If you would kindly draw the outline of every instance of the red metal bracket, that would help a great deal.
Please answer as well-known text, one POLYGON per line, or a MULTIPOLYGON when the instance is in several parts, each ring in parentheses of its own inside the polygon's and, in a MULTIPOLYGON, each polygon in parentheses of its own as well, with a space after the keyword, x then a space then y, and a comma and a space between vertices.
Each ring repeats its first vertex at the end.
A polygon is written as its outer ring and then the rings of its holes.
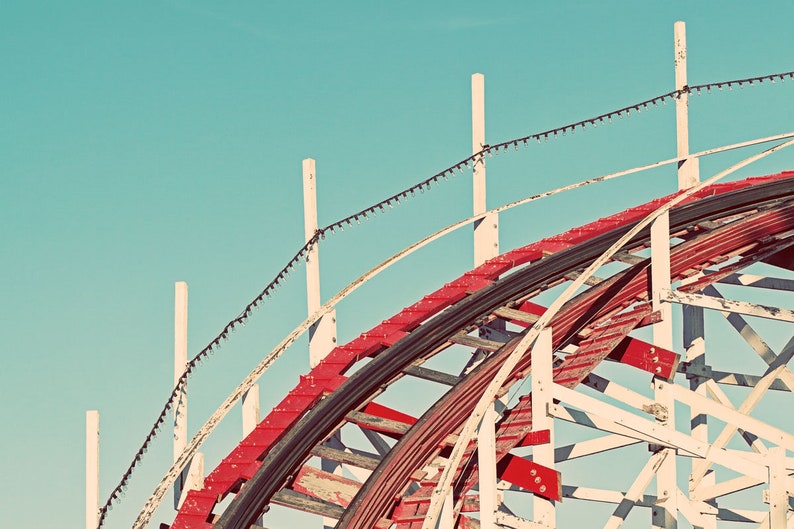
POLYGON ((497 464, 497 474, 504 480, 551 500, 562 501, 562 485, 560 472, 512 454, 508 454, 497 464))
POLYGON ((674 352, 632 337, 626 337, 607 357, 659 376, 669 379, 673 378, 680 360, 680 355, 674 352))

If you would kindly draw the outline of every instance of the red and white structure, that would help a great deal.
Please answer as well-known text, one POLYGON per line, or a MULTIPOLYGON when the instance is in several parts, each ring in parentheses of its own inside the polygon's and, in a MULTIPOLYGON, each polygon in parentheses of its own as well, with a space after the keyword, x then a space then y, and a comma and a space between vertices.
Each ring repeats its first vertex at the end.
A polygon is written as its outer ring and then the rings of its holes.
MULTIPOLYGON (((794 401, 794 375, 787 365, 794 354, 794 171, 737 181, 723 180, 736 171, 794 143, 794 132, 693 153, 689 151, 685 29, 682 21, 675 24, 677 157, 490 208, 486 206, 484 76, 472 76, 473 215, 409 246, 324 302, 320 295, 318 245, 310 245, 307 256, 308 318, 271 351, 188 442, 179 406, 175 428, 175 463, 139 514, 134 528, 144 528, 172 488, 178 508, 171 529, 245 529, 262 526, 274 528, 293 512, 310 513, 328 527, 371 529, 495 528, 532 529, 577 526, 716 529, 731 524, 774 529, 794 528, 794 401), (474 233, 474 268, 344 344, 336 344, 336 304, 394 263, 449 233, 472 225, 474 233), (499 213, 565 190, 662 166, 676 167, 679 192, 499 254, 499 213), (298 337, 308 331, 312 368, 272 411, 259 420, 257 380, 298 337), (243 403, 244 437, 206 476, 201 468, 200 444, 240 399, 243 403), (699 158, 716 153, 755 147, 754 154, 714 175, 699 175, 699 158), (408 381, 429 399, 420 415, 392 405, 408 381), (718 333, 735 330, 731 347, 711 346, 713 314, 727 323, 718 333), (753 414, 764 398, 783 403, 775 413, 753 414), (732 369, 741 354, 757 367, 748 373, 732 369), (780 346, 770 345, 768 334, 787 337, 780 346), (758 303, 758 293, 769 292, 774 303, 758 303)), ((87 462, 87 527, 96 527, 98 417, 89 412, 87 462)), ((317 234, 315 161, 303 160, 306 242, 317 234)), ((176 381, 186 360, 187 285, 177 283, 176 381)))

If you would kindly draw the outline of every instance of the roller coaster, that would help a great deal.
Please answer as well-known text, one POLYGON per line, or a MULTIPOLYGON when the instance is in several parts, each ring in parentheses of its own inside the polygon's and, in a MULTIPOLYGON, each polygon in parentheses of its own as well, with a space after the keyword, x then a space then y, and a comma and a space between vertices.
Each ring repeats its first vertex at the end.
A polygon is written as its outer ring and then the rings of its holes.
MULTIPOLYGON (((794 284, 794 170, 739 180, 727 179, 739 169, 794 144, 794 132, 693 153, 680 149, 677 157, 530 196, 489 211, 475 206, 475 214, 428 236, 387 259, 323 304, 310 304, 310 315, 255 367, 178 455, 133 525, 144 529, 174 484, 185 488, 171 529, 243 529, 282 526, 292 513, 317 517, 316 525, 366 529, 478 528, 619 527, 625 523, 662 528, 689 526, 707 529, 735 523, 778 529, 794 527, 794 473, 791 395, 794 376, 786 365, 794 354, 792 295, 794 284), (397 261, 448 234, 471 225, 486 248, 475 254, 476 266, 344 344, 334 345, 329 329, 337 303, 397 261), (498 214, 565 191, 664 166, 678 168, 680 191, 499 254, 491 249, 498 214), (191 483, 185 478, 200 447, 218 423, 298 337, 308 332, 319 352, 296 386, 206 475, 191 483), (729 351, 707 349, 706 313, 721 314, 748 347, 729 351), (711 154, 760 146, 766 148, 701 181, 696 161, 711 154), (399 407, 408 380, 426 401, 420 415, 399 407), (725 360, 740 353, 754 357, 760 369, 754 373, 732 372, 725 360), (751 414, 765 395, 781 404, 778 415, 757 417, 751 414), (776 351, 763 337, 756 323, 790 339, 776 351), (674 324, 683 335, 682 346, 674 346, 674 324)), ((688 94, 794 77, 788 73, 695 86, 680 83, 673 92, 584 121, 490 146, 475 136, 472 156, 383 201, 321 229, 307 222, 307 241, 282 272, 188 364, 139 453, 95 521, 101 526, 157 431, 180 402, 188 375, 304 260, 312 261, 323 238, 446 178, 470 168, 476 178, 490 155, 607 121, 670 99, 685 113, 688 94)), ((313 164, 303 169, 313 178, 313 164)))

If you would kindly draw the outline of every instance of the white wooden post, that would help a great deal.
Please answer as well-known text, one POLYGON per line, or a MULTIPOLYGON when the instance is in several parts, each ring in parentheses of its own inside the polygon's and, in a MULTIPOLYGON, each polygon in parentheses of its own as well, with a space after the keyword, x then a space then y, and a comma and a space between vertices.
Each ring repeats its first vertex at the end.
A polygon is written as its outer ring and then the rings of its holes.
MULTIPOLYGON (((704 326, 704 308, 688 305, 682 305, 683 343, 686 350, 686 361, 694 368, 706 369, 705 331, 704 326)), ((697 440, 708 443, 708 415, 694 406, 690 414, 690 426, 692 437, 697 440)), ((705 382, 708 378, 692 374, 689 378, 690 389, 703 397, 707 395, 705 382)), ((696 529, 717 529, 717 519, 716 514, 702 512, 700 518, 704 524, 696 525, 696 529)), ((715 474, 713 470, 709 470, 703 481, 703 486, 713 486, 715 482, 715 474)), ((691 280, 694 280, 701 276, 696 276, 691 280)), ((694 490, 689 490, 690 496, 694 490)))
POLYGON ((251 433, 259 422, 260 418, 260 406, 259 385, 255 384, 247 391, 243 394, 242 401, 242 429, 244 437, 251 433))
POLYGON ((769 466, 769 529, 786 529, 787 525, 787 516, 789 505, 787 489, 787 479, 786 452, 785 448, 777 446, 769 448, 768 454, 769 466))
MULTIPOLYGON (((175 282, 174 328, 174 386, 177 385, 187 365, 188 335, 188 286, 186 282, 175 282)), ((200 488, 203 484, 203 454, 197 453, 186 466, 174 485, 174 509, 179 508, 188 490, 200 488)), ((174 463, 178 460, 187 445, 187 389, 186 384, 178 394, 173 408, 174 418, 174 433, 173 456, 174 463)))
POLYGON ((497 492, 497 479, 495 445, 495 424, 497 417, 494 404, 492 402, 483 417, 478 431, 477 450, 479 477, 480 529, 496 529, 496 523, 495 516, 498 505, 497 492))
MULTIPOLYGON (((474 223, 474 265, 478 266, 499 253, 498 236, 498 214, 490 214, 474 223)), ((485 116, 484 93, 484 74, 477 73, 472 76, 472 153, 476 154, 483 150, 485 144, 485 116)), ((473 214, 478 215, 487 211, 486 200, 486 168, 485 155, 474 161, 473 178, 473 214)))
MULTIPOLYGON (((532 426, 533 431, 549 430, 550 438, 548 443, 533 446, 533 461, 552 469, 555 467, 554 446, 554 425, 553 418, 548 412, 549 405, 553 403, 553 363, 552 328, 545 328, 540 333, 531 349, 532 383, 532 405, 533 409, 532 426)), ((533 517, 536 522, 550 529, 556 528, 556 515, 554 501, 535 495, 533 502, 533 517)))
MULTIPOLYGON (((334 310, 320 318, 309 330, 310 367, 314 367, 334 348, 336 341, 336 314, 334 310)), ((313 238, 318 228, 316 192, 316 167, 314 158, 303 159, 303 182, 304 204, 305 237, 306 243, 313 238)), ((309 317, 321 307, 319 258, 317 243, 309 249, 306 263, 307 285, 307 304, 309 317)))
POLYGON ((671 281, 670 270, 669 214, 666 212, 653 221, 650 229, 651 237, 651 278, 652 304, 653 310, 661 312, 661 321, 653 325, 653 338, 654 344, 667 349, 672 349, 672 312, 670 303, 662 301, 663 293, 669 290, 671 281))
MULTIPOLYGON (((174 328, 174 386, 178 383, 185 369, 187 361, 188 287, 187 282, 175 282, 174 328)), ((173 409, 174 419, 173 461, 177 461, 187 444, 187 398, 186 385, 177 395, 173 409)), ((185 484, 185 479, 188 471, 187 467, 174 485, 174 507, 178 508, 185 484)))
MULTIPOLYGON (((675 55, 675 84, 676 90, 683 90, 687 85, 687 53, 685 24, 682 20, 674 23, 675 55)), ((689 155, 688 128, 688 93, 682 92, 676 100, 677 155, 680 157, 689 155)), ((685 189, 695 186, 699 181, 699 158, 689 158, 678 163, 678 181, 679 189, 685 189)))
MULTIPOLYGON (((653 326, 653 344, 666 349, 672 349, 672 312, 670 303, 662 301, 662 294, 669 289, 671 283, 670 266, 669 215, 667 212, 653 221, 650 229, 651 237, 651 285, 653 310, 661 312, 661 321, 653 326)), ((657 471, 657 502, 652 511, 652 525, 654 529, 675 529, 677 525, 677 494, 675 449, 662 449, 667 452, 657 471)), ((668 386, 668 381, 654 376, 655 399, 658 403, 666 407, 668 411, 665 423, 670 429, 675 430, 674 406, 674 398, 668 386)))
MULTIPOLYGON (((322 316, 309 330, 309 345, 310 367, 315 367, 334 348, 336 341, 336 312, 334 310, 322 316)), ((308 158, 303 160, 302 165, 304 204, 305 241, 309 242, 314 236, 318 229, 317 201, 316 196, 316 164, 314 159, 308 158)), ((309 317, 321 308, 319 255, 319 245, 315 243, 308 251, 306 260, 307 288, 307 309, 309 317)), ((342 466, 334 461, 321 459, 321 469, 338 475, 342 475, 342 466)), ((336 520, 324 516, 323 526, 330 529, 335 526, 336 520)), ((332 442, 342 444, 340 435, 336 433, 332 442)))
POLYGON ((86 529, 96 529, 98 524, 99 504, 99 412, 95 410, 86 411, 86 529))

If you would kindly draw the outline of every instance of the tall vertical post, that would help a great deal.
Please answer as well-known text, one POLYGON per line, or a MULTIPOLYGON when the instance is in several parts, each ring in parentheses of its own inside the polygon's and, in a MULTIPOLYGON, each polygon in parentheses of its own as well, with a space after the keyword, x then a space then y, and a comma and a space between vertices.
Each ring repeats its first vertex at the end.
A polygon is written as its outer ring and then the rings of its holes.
MULTIPOLYGON (((175 283, 174 326, 174 387, 178 384, 187 364, 188 286, 186 282, 181 281, 175 283)), ((174 420, 173 461, 177 461, 187 444, 187 392, 184 385, 181 390, 176 396, 176 401, 173 408, 174 420)), ((185 486, 186 469, 175 483, 174 490, 174 507, 178 508, 183 490, 185 486)))
MULTIPOLYGON (((689 155, 688 124, 688 93, 684 90, 688 87, 687 80, 687 51, 685 22, 677 21, 674 25, 675 57, 675 89, 681 91, 676 99, 677 156, 681 157, 689 155)), ((678 183, 679 189, 685 189, 695 186, 699 181, 699 160, 695 158, 688 158, 678 163, 678 183)))
POLYGON ((477 445, 477 453, 479 476, 480 529, 496 529, 496 521, 495 516, 498 505, 497 490, 497 480, 495 446, 495 424, 497 417, 493 401, 483 416, 478 432, 477 445))
MULTIPOLYGON (((548 407, 553 401, 553 364, 552 329, 547 327, 540 332, 531 350, 532 380, 532 402, 533 410, 532 431, 550 430, 549 443, 533 446, 533 461, 551 469, 555 468, 554 451, 554 427, 553 418, 548 413, 548 407)), ((535 521, 545 527, 552 529, 556 528, 556 515, 554 501, 535 495, 533 502, 533 516, 535 521)))
MULTIPOLYGON (((335 310, 331 310, 312 325, 309 330, 309 345, 310 367, 315 367, 333 348, 336 342, 336 315, 335 310)), ((316 192, 316 165, 314 159, 308 158, 303 160, 302 167, 303 182, 305 239, 307 243, 313 239, 318 229, 318 222, 316 192)), ((308 250, 306 261, 307 287, 307 303, 308 315, 311 316, 321 308, 319 252, 317 241, 308 250)), ((321 470, 339 475, 343 472, 341 465, 333 461, 321 459, 321 470)), ((323 527, 330 529, 337 523, 334 519, 323 517, 323 527)), ((338 432, 330 442, 339 445, 343 445, 338 432)))
MULTIPOLYGON (((498 506, 495 448, 495 431, 496 411, 492 402, 483 416, 478 433, 479 500, 480 504, 480 524, 483 529, 492 529, 496 527, 495 513, 498 506)), ((479 266, 489 259, 498 255, 498 215, 490 214, 474 223, 474 265, 479 266)), ((472 112, 472 154, 476 155, 481 152, 486 144, 485 129, 484 74, 476 73, 471 78, 472 112)), ((474 160, 473 177, 473 214, 478 215, 487 211, 486 196, 486 163, 484 155, 474 160)), ((486 335, 489 331, 481 328, 480 335, 486 335)))
POLYGON ((86 529, 96 529, 98 523, 99 505, 99 412, 95 410, 86 411, 86 529))
MULTIPOLYGON (((186 282, 175 282, 174 324, 174 386, 177 385, 187 365, 188 335, 188 286, 186 282)), ((188 490, 201 488, 203 481, 203 454, 197 453, 185 467, 174 485, 174 509, 179 508, 188 490)), ((176 401, 173 408, 174 418, 174 433, 173 456, 174 463, 178 460, 187 445, 187 389, 185 384, 176 396, 176 401)))
POLYGON ((244 437, 251 433, 259 422, 260 416, 260 408, 259 385, 255 383, 250 389, 243 394, 242 401, 242 429, 244 437))
MULTIPOLYGON (((244 393, 242 397, 242 429, 243 437, 247 437, 255 428, 259 422, 260 414, 260 404, 259 385, 254 383, 251 388, 244 393)), ((254 525, 260 526, 264 526, 263 517, 260 517, 254 521, 254 525)))
MULTIPOLYGON (((309 334, 310 366, 315 367, 333 348, 336 341, 336 315, 334 309, 310 327, 309 334)), ((303 182, 305 239, 308 243, 315 235, 318 229, 317 203, 316 196, 316 166, 314 158, 303 159, 303 182)), ((319 257, 318 245, 314 244, 309 249, 306 260, 307 290, 307 298, 308 316, 313 315, 321 306, 319 257)))
POLYGON ((666 212, 654 220, 650 227, 651 241, 651 294, 653 310, 661 313, 661 321, 653 325, 653 340, 655 345, 668 349, 672 349, 672 308, 670 303, 662 301, 662 293, 670 288, 671 281, 670 270, 669 214, 666 212))
MULTIPOLYGON (((676 102, 677 157, 689 156, 688 124, 687 61, 686 26, 683 21, 676 21, 674 27, 675 88, 680 92, 676 102)), ((687 361, 694 366, 705 367, 705 350, 703 316, 703 309, 684 305, 682 315, 683 335, 687 361)), ((678 163, 678 189, 682 190, 695 186, 699 181, 699 158, 688 158, 678 163)), ((708 442, 708 431, 706 415, 699 413, 693 409, 690 416, 690 424, 692 435, 695 439, 708 442)), ((690 380, 690 389, 700 394, 705 394, 704 378, 695 375, 690 380)), ((716 515, 703 514, 702 518, 705 522, 703 529, 716 529, 716 515)), ((712 470, 706 478, 707 482, 713 482, 715 477, 712 470)), ((669 465, 673 457, 667 457, 665 463, 669 465)))
POLYGON ((786 449, 783 447, 776 446, 770 448, 768 452, 769 468, 769 529, 786 529, 787 525, 787 515, 789 508, 789 499, 786 482, 788 475, 786 461, 786 449))
MULTIPOLYGON (((490 214, 474 223, 474 265, 477 266, 498 255, 499 251, 498 240, 498 214, 490 214)), ((475 156, 482 151, 485 145, 485 116, 484 93, 484 74, 477 73, 472 75, 472 152, 475 156)), ((486 199, 486 168, 485 155, 474 159, 473 180, 473 216, 487 212, 486 199)))
MULTIPOLYGON (((651 295, 653 310, 661 313, 661 320, 653 326, 653 344, 666 349, 672 349, 672 311, 670 303, 661 301, 662 293, 671 286, 670 266, 669 214, 665 213, 653 221, 650 229, 651 239, 651 295)), ((677 502, 676 463, 675 449, 662 448, 659 450, 668 451, 657 472, 657 501, 652 510, 652 528, 657 529, 676 529, 678 508, 677 502)), ((667 408, 667 418, 661 422, 671 429, 675 429, 674 407, 674 399, 667 380, 655 376, 653 383, 656 402, 667 408)))
MULTIPOLYGON (((704 324, 704 308, 690 305, 682 305, 683 343, 686 353, 686 361, 695 369, 706 369, 705 329, 704 324)), ((690 414, 690 428, 692 437, 700 442, 709 443, 707 414, 693 407, 690 414)), ((693 374, 688 375, 690 389, 699 395, 706 396, 706 377, 699 375, 697 371, 693 374)), ((716 515, 704 512, 701 517, 702 525, 695 525, 695 529, 717 529, 716 515)), ((705 486, 715 485, 715 473, 711 468, 700 483, 705 486)), ((681 282, 683 284, 695 280, 701 276, 694 276, 690 279, 681 282)), ((690 495, 695 491, 689 490, 690 495)))

